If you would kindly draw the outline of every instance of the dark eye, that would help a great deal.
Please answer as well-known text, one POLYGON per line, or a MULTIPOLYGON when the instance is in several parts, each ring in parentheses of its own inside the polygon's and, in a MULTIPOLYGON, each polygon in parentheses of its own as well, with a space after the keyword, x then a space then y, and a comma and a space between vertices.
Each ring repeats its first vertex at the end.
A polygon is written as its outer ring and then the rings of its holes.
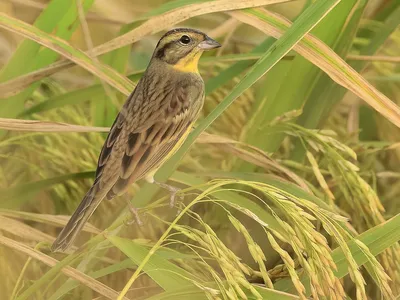
POLYGON ((180 38, 180 42, 186 45, 190 43, 191 42, 191 38, 189 36, 185 35, 184 35, 180 38))

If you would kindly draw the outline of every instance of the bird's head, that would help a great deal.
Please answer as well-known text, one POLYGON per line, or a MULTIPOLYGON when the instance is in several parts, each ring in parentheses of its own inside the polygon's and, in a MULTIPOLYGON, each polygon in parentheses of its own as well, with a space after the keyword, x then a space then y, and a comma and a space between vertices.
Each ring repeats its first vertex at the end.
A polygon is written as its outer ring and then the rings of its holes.
POLYGON ((203 33, 194 29, 182 28, 178 28, 169 31, 163 35, 157 45, 153 55, 153 58, 160 60, 170 65, 178 71, 187 72, 198 72, 198 61, 202 53, 205 51, 217 48, 221 46, 220 44, 203 33))

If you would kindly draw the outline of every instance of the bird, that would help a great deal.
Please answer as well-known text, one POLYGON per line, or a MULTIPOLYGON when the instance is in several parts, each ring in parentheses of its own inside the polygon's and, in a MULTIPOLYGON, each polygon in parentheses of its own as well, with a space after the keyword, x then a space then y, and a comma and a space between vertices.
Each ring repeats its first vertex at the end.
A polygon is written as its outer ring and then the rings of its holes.
POLYGON ((51 247, 52 252, 64 252, 70 247, 81 230, 103 199, 109 200, 124 193, 131 184, 141 179, 145 179, 149 182, 156 184, 171 191, 171 202, 178 189, 165 183, 160 183, 154 180, 154 174, 163 163, 177 151, 187 137, 200 113, 204 103, 205 93, 205 87, 204 82, 198 70, 198 62, 203 52, 220 47, 219 43, 199 30, 188 28, 175 28, 165 33, 158 42, 146 70, 133 91, 127 99, 117 116, 107 136, 99 156, 94 182, 69 220, 56 239, 51 247))

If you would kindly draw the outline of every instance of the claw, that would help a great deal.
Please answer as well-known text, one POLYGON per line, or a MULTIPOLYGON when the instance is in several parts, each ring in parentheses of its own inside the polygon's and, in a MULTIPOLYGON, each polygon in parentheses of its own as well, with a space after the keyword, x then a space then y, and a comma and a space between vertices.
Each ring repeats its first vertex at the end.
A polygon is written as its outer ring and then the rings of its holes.
POLYGON ((124 224, 130 225, 134 223, 136 220, 136 223, 140 226, 144 225, 143 224, 142 221, 141 221, 139 216, 138 209, 134 207, 130 201, 128 200, 127 199, 128 207, 129 211, 131 212, 132 216, 133 217, 131 221, 128 221, 124 224))
POLYGON ((178 194, 180 190, 180 189, 175 188, 177 189, 175 191, 171 191, 170 200, 170 206, 172 209, 175 205, 176 203, 175 199, 177 195, 178 197, 182 202, 184 198, 183 195, 179 194, 178 194))
POLYGON ((135 220, 133 219, 129 220, 128 222, 128 220, 124 220, 124 225, 129 226, 133 224, 134 222, 135 224, 135 220))

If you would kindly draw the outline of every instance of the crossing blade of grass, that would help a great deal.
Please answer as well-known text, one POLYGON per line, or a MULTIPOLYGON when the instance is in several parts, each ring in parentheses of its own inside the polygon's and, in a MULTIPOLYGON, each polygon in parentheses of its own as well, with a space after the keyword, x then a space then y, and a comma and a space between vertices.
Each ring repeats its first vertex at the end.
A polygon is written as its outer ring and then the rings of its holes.
MULTIPOLYGON (((377 111, 398 127, 400 127, 400 108, 393 102, 371 85, 332 50, 312 35, 308 35, 300 42, 293 49, 320 68, 337 83, 343 86, 361 98, 377 111)), ((249 10, 245 13, 237 12, 230 13, 243 22, 253 26, 276 38, 280 37, 286 28, 289 28, 290 22, 272 13, 262 10, 249 10)))
MULTIPOLYGON (((51 98, 35 105, 23 111, 18 117, 25 117, 31 114, 61 107, 65 105, 71 105, 80 103, 89 98, 95 99, 104 93, 104 92, 100 84, 95 84, 95 85, 51 98)), ((241 69, 243 70, 259 59, 262 55, 261 49, 257 46, 254 54, 248 54, 246 53, 242 54, 224 55, 224 56, 200 59, 200 65, 206 65, 213 64, 216 62, 240 62, 246 64, 241 69)), ((25 88, 29 85, 29 80, 25 81, 23 77, 17 77, 16 80, 7 81, 7 84, 0 84, 0 88, 3 93, 2 96, 6 98, 15 94, 25 88)), ((217 78, 224 77, 224 82, 231 80, 234 75, 240 73, 240 70, 239 71, 226 72, 224 71, 207 81, 207 94, 222 84, 222 82, 218 82, 214 89, 210 87, 217 78), (222 73, 226 73, 228 76, 221 76, 222 73)), ((127 77, 133 82, 137 82, 143 74, 144 70, 138 70, 127 77)), ((271 45, 273 41, 271 38, 269 45, 271 45)), ((226 71, 231 70, 229 67, 226 71)))
MULTIPOLYGON (((327 115, 328 110, 325 109, 328 107, 330 112, 333 105, 339 101, 347 90, 333 82, 329 76, 320 71, 311 92, 308 96, 303 110, 303 114, 299 117, 297 123, 302 126, 308 128, 316 128, 327 115), (341 91, 342 96, 339 96, 336 91, 341 91)), ((342 9, 332 22, 336 24, 337 20, 343 19, 343 24, 338 28, 332 45, 327 44, 339 55, 343 58, 346 58, 353 41, 366 6, 368 2, 356 0, 358 1, 353 1, 342 2, 342 9)), ((302 161, 305 156, 305 150, 300 141, 296 141, 292 155, 292 160, 298 161, 302 161)), ((332 25, 328 31, 327 32, 331 31, 332 25)), ((360 71, 356 67, 355 71, 360 71)))
MULTIPOLYGON (((236 76, 240 74, 255 62, 242 61, 244 62, 238 62, 234 64, 226 69, 222 71, 214 77, 209 79, 206 83, 206 95, 209 95, 220 87, 232 80, 236 76)), ((261 53, 260 59, 263 53, 265 53, 272 46, 274 42, 274 38, 268 38, 254 48, 250 53, 250 55, 254 53, 261 53)))
MULTIPOLYGON (((348 242, 351 253, 358 265, 360 266, 368 262, 369 258, 365 255, 362 249, 356 244, 355 240, 358 240, 368 247, 371 253, 376 256, 396 243, 400 240, 400 213, 384 223, 374 227, 356 237, 348 242)), ((333 251, 332 256, 337 267, 335 277, 342 278, 348 274, 348 265, 343 252, 339 247, 333 251)), ((284 279, 275 284, 276 289, 286 292, 296 292, 290 280, 284 279)), ((304 284, 310 280, 302 275, 301 280, 304 284)))
MULTIPOLYGON (((309 95, 316 86, 317 79, 324 73, 319 68, 301 56, 296 56, 288 70, 284 71, 285 77, 279 82, 275 80, 281 78, 278 76, 269 78, 269 84, 274 89, 277 85, 278 89, 276 93, 271 95, 271 91, 265 92, 268 93, 267 100, 262 102, 262 106, 254 108, 263 113, 256 115, 252 121, 256 125, 252 125, 246 133, 246 142, 256 146, 259 148, 272 153, 278 149, 285 135, 284 133, 273 134, 268 130, 268 126, 274 119, 279 117, 288 112, 301 109, 304 105, 309 95), (264 137, 268 134, 268 138, 264 137)), ((351 17, 356 0, 351 0, 347 1, 341 1, 329 14, 329 15, 316 26, 311 33, 318 38, 328 46, 333 48, 337 42, 341 37, 341 31, 351 17)), ((253 171, 254 167, 246 163, 239 171, 253 171)), ((351 43, 351 38, 345 36, 347 43, 351 43)), ((308 113, 304 108, 300 117, 308 113)), ((326 105, 320 98, 319 101, 324 103, 320 105, 326 105)), ((329 81, 332 82, 329 77, 329 81)))
MULTIPOLYGON (((164 258, 163 258, 156 252, 151 257, 144 268, 143 271, 157 283, 161 287, 166 291, 167 291, 185 286, 196 286, 191 282, 197 280, 193 275, 181 268, 164 258)), ((121 250, 126 255, 137 265, 141 263, 150 250, 149 249, 130 240, 114 236, 111 236, 106 238, 108 238, 114 246, 121 250)))
MULTIPOLYGON (((128 33, 96 47, 92 51, 86 52, 90 56, 98 56, 135 42, 147 35, 153 34, 169 28, 190 18, 206 14, 218 12, 242 9, 252 7, 256 7, 286 2, 291 0, 246 0, 234 2, 227 0, 203 1, 186 1, 184 6, 177 8, 173 6, 164 6, 164 9, 173 9, 165 11, 160 15, 153 17, 128 33)), ((65 60, 53 64, 42 71, 36 71, 35 74, 28 74, 20 78, 20 81, 31 82, 41 79, 53 73, 52 69, 59 71, 59 70, 75 65, 72 61, 65 60)), ((0 83, 0 90, 3 88, 0 83)))
MULTIPOLYGON (((4 246, 29 256, 43 263, 48 266, 53 267, 52 271, 57 274, 59 270, 69 277, 79 281, 86 286, 97 292, 101 295, 109 299, 114 299, 119 295, 116 291, 110 288, 102 283, 75 269, 64 264, 58 264, 59 262, 55 259, 25 245, 3 236, 0 236, 0 244, 4 246)), ((31 294, 29 290, 33 289, 28 289, 16 299, 21 300, 29 299, 31 294)), ((46 284, 45 280, 42 284, 46 284)))
MULTIPOLYGON (((40 45, 30 40, 26 40, 21 43, 8 62, 3 68, 0 73, 0 82, 2 82, 15 77, 29 70, 26 63, 28 61, 34 60, 40 49, 40 45)), ((54 15, 57 14, 59 20, 61 20, 67 12, 71 4, 69 0, 54 0, 49 2, 48 6, 47 6, 36 20, 33 25, 39 29, 49 33, 54 30, 58 23, 54 21, 54 15)))
MULTIPOLYGON (((0 91, 6 90, 7 86, 1 83, 12 78, 18 78, 23 74, 39 69, 57 60, 58 54, 48 49, 42 49, 41 45, 31 40, 25 40, 19 46, 17 50, 3 69, 0 76, 0 91)), ((77 11, 75 3, 67 0, 52 0, 47 6, 35 22, 34 26, 45 32, 66 40, 70 39, 79 24, 77 16, 77 11), (57 18, 53 18, 56 14, 57 18)), ((23 110, 25 101, 38 87, 40 83, 36 83, 21 93, 10 98, 5 102, 0 102, 0 116, 9 117, 14 117, 23 110)), ((95 0, 86 0, 82 2, 84 12, 88 10, 95 0)), ((6 97, 5 93, 1 92, 0 99, 6 97)), ((28 83, 25 87, 29 87, 28 83)))
MULTIPOLYGON (((255 50, 254 49, 254 54, 250 53, 235 54, 219 56, 220 57, 205 57, 200 59, 200 65, 208 65, 213 64, 216 62, 242 62, 247 61, 246 66, 243 70, 259 59, 262 55, 262 49, 257 46, 255 50)), ((5 98, 12 96, 20 92, 25 88, 31 84, 32 80, 27 77, 32 77, 34 82, 36 79, 36 72, 30 72, 29 75, 17 77, 17 78, 10 80, 5 83, 4 84, 0 83, 0 89, 3 93, 0 97, 5 98)), ((214 77, 208 81, 208 93, 211 91, 210 86, 213 79, 220 76, 219 74, 215 77, 214 77)), ((44 77, 50 76, 53 72, 45 73, 46 68, 39 72, 39 77, 41 72, 43 72, 44 77)), ((381 59, 396 61, 400 59, 386 57, 381 59)), ((54 72, 55 73, 62 70, 63 66, 58 69, 55 69, 54 72)), ((270 46, 273 42, 273 39, 271 37, 269 44, 270 46)), ((241 72, 234 72, 235 75, 241 72)), ((230 80, 229 76, 226 81, 230 80)), ((28 113, 23 112, 24 115, 28 113)), ((132 79, 128 75, 128 78, 132 79)), ((218 82, 218 87, 220 84, 218 82)))
POLYGON ((93 61, 90 56, 89 56, 80 50, 72 46, 65 41, 42 31, 24 22, 1 13, 0 14, 0 27, 1 27, 35 41, 40 44, 56 52, 73 61, 109 84, 125 95, 129 95, 133 89, 134 85, 128 79, 117 72, 113 69, 101 63, 93 61))
MULTIPOLYGON (((328 78, 324 75, 313 92, 309 97, 305 106, 303 115, 298 119, 298 124, 307 128, 317 128, 325 118, 330 113, 333 106, 345 96, 347 90, 335 84, 328 78)), ((382 28, 370 36, 364 38, 371 39, 368 45, 360 49, 360 54, 365 55, 371 55, 375 54, 389 37, 397 28, 400 17, 400 2, 396 7, 392 7, 393 11, 392 10, 382 28)), ((361 128, 373 128, 375 124, 374 116, 375 112, 368 107, 360 107, 367 115, 360 114, 360 121, 361 129, 360 138, 372 130, 364 130, 361 128)), ((291 158, 292 160, 301 161, 304 157, 305 151, 298 140, 291 158)), ((359 61, 351 61, 350 66, 358 72, 361 72, 370 61, 361 60, 359 61)), ((358 1, 358 6, 354 16, 350 21, 358 23, 363 10, 367 3, 358 1)), ((345 58, 347 52, 346 45, 339 45, 335 48, 335 52, 345 58)), ((350 46, 353 40, 354 33, 348 33, 342 38, 342 43, 346 43, 350 46)))
MULTIPOLYGON (((199 135, 217 118, 247 89, 251 86, 267 72, 286 54, 332 9, 340 1, 334 0, 318 1, 311 5, 295 22, 283 35, 280 39, 276 41, 258 61, 255 65, 250 68, 246 75, 224 100, 196 127, 179 150, 156 174, 158 181, 166 181, 168 178, 178 166, 179 162, 199 135)), ((139 192, 133 200, 133 203, 137 206, 146 204, 157 191, 152 185, 146 184, 139 192)))
POLYGON ((27 120, 14 119, 0 118, 0 129, 10 130, 15 131, 21 131, 44 132, 108 132, 110 128, 106 127, 99 127, 85 126, 75 125, 64 123, 27 120))
POLYGON ((160 15, 154 17, 150 19, 137 28, 128 33, 113 40, 97 47, 94 49, 95 55, 103 54, 118 48, 129 43, 132 43, 138 40, 138 38, 147 35, 156 33, 162 30, 162 29, 171 27, 188 19, 201 15, 224 11, 238 10, 253 7, 263 6, 280 3, 287 2, 290 0, 245 0, 234 2, 227 0, 217 0, 215 1, 207 1, 200 3, 196 3, 177 8, 160 15))

